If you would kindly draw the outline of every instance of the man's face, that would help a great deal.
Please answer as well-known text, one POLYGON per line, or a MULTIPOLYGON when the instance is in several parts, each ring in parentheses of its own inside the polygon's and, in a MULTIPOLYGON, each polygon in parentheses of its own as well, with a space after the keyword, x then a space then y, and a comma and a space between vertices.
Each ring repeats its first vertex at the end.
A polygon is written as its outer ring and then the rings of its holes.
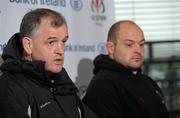
POLYGON ((122 24, 121 29, 118 33, 118 37, 117 42, 116 44, 111 43, 112 45, 111 57, 116 61, 126 67, 133 70, 138 70, 136 69, 140 68, 143 63, 144 59, 144 35, 142 31, 134 25, 130 24, 126 23, 128 24, 122 24))
POLYGON ((53 28, 55 27, 50 26, 50 20, 48 19, 43 19, 41 24, 36 35, 32 40, 32 52, 31 56, 32 60, 38 60, 45 61, 45 69, 50 72, 55 73, 60 72, 62 69, 64 61, 64 55, 65 41, 66 43, 68 36, 68 32, 66 24, 59 27, 53 28))

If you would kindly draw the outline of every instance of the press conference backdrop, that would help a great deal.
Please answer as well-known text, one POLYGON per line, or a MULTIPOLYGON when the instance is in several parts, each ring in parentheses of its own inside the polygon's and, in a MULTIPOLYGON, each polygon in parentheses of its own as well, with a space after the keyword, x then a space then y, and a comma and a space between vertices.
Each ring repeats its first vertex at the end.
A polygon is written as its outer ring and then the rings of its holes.
MULTIPOLYGON (((97 54, 106 52, 104 45, 106 38, 107 32, 110 26, 115 20, 114 13, 114 4, 113 0, 0 0, 0 54, 2 54, 2 51, 8 40, 13 34, 19 31, 19 26, 23 16, 25 13, 33 9, 42 7, 45 8, 49 8, 61 12, 64 16, 66 18, 69 30, 69 39, 66 45, 65 52, 66 50, 65 57, 65 64, 64 66, 68 72, 72 80, 75 81, 78 77, 78 68, 80 63, 84 58, 88 58, 90 60, 94 58, 97 54)), ((90 65, 86 65, 83 69, 88 71, 86 67, 90 65)))

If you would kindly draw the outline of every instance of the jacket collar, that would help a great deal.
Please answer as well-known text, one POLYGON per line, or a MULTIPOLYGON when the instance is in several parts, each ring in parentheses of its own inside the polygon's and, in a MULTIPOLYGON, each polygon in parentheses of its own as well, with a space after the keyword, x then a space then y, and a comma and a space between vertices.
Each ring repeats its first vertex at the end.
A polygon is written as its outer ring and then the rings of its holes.
MULTIPOLYGON (((101 54, 97 56, 94 61, 94 67, 95 67, 93 71, 94 73, 95 74, 99 72, 99 71, 103 69, 108 70, 110 70, 116 72, 122 72, 126 73, 133 74, 132 72, 133 71, 129 69, 118 63, 110 58, 108 57, 110 56, 106 55, 101 54)), ((138 71, 136 75, 139 75, 141 73, 141 69, 140 68, 136 71, 138 71)))

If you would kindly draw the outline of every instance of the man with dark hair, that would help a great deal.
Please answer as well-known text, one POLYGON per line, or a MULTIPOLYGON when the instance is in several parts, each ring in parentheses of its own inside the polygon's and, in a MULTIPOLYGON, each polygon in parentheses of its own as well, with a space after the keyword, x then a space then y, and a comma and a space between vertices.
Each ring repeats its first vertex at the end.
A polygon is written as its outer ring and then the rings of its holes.
POLYGON ((77 95, 78 91, 74 84, 71 80, 63 67, 64 59, 64 52, 65 44, 68 39, 68 31, 67 24, 63 16, 59 13, 55 11, 48 9, 43 8, 39 8, 29 12, 23 17, 20 28, 20 33, 16 33, 8 42, 3 52, 2 57, 4 61, 1 67, 2 75, 0 78, 0 117, 3 118, 95 118, 96 116, 87 108, 83 104, 77 95))
POLYGON ((153 80, 147 76, 141 73, 140 67, 142 66, 144 59, 144 46, 145 40, 143 32, 141 28, 137 24, 132 21, 120 21, 114 24, 113 24, 109 31, 108 36, 106 47, 107 47, 108 55, 99 55, 95 58, 94 63, 95 66, 94 71, 94 76, 87 90, 87 92, 83 100, 85 104, 91 108, 99 117, 104 118, 169 118, 168 112, 166 108, 164 99, 161 90, 153 80))

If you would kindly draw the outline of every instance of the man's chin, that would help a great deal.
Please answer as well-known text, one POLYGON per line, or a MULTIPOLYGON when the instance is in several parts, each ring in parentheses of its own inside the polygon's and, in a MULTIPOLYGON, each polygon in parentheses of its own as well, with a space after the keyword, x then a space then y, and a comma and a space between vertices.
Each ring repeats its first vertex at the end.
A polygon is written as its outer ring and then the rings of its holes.
POLYGON ((58 73, 62 71, 63 67, 59 67, 57 68, 47 69, 48 72, 53 73, 58 73))
POLYGON ((141 65, 137 65, 129 67, 130 70, 134 71, 138 71, 141 67, 141 65))

